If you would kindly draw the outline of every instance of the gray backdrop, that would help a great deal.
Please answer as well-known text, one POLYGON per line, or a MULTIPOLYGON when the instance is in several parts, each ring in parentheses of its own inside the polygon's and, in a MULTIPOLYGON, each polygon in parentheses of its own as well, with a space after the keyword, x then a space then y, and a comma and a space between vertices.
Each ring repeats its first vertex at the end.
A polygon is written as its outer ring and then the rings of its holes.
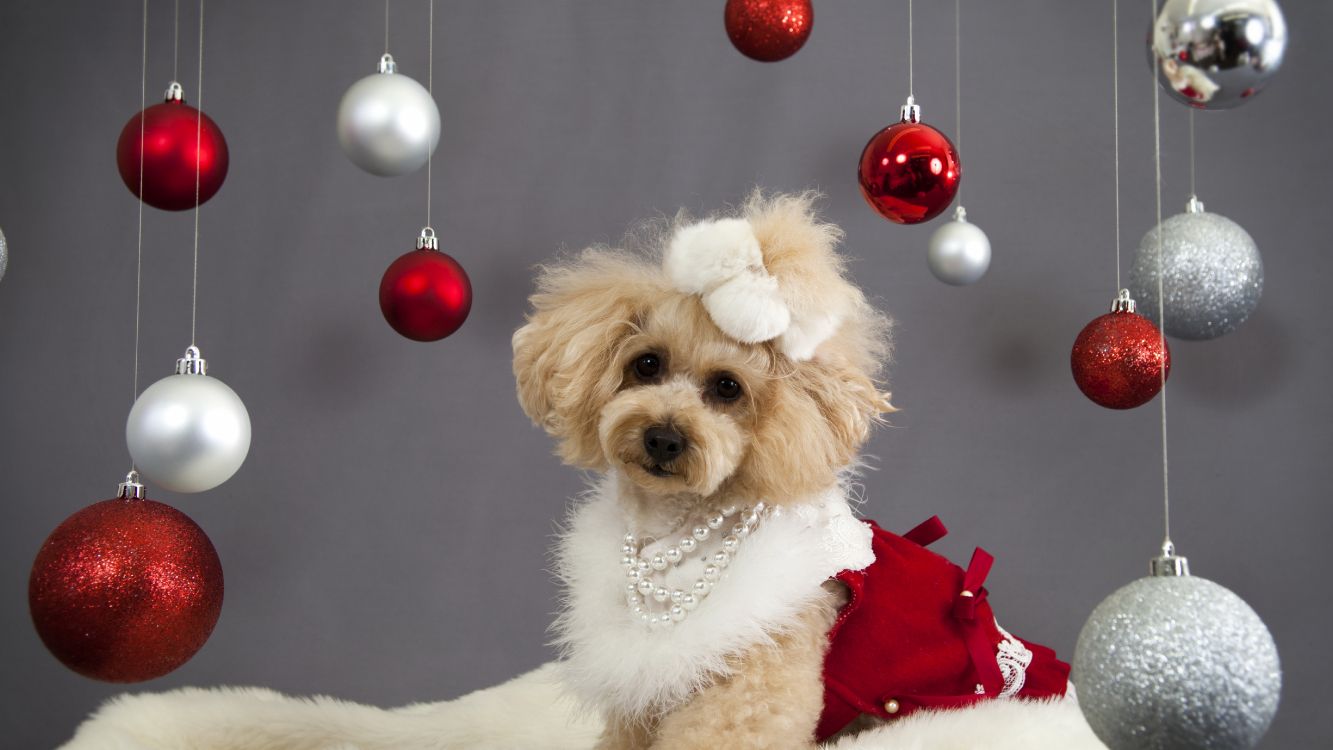
MULTIPOLYGON (((390 181, 360 173, 338 151, 332 120, 342 90, 373 69, 383 41, 381 3, 236 0, 208 3, 204 107, 226 132, 233 162, 224 189, 202 210, 198 340, 215 373, 244 397, 253 418, 254 444, 244 468, 223 487, 198 497, 151 493, 191 514, 213 537, 227 572, 227 602, 211 642, 179 672, 141 688, 247 683, 384 704, 447 698, 503 680, 552 656, 543 641, 557 591, 545 569, 554 522, 584 479, 552 458, 549 439, 528 424, 512 393, 509 335, 522 319, 533 265, 561 249, 617 240, 636 219, 684 206, 700 213, 740 199, 752 187, 825 190, 827 215, 846 229, 856 278, 899 322, 891 388, 902 411, 870 443, 878 468, 865 478, 868 514, 899 530, 938 512, 954 530, 941 548, 960 562, 980 542, 999 557, 989 584, 1006 627, 1070 655, 1082 620, 1106 593, 1142 574, 1160 539, 1160 452, 1157 403, 1125 413, 1102 410, 1078 394, 1067 368, 1072 339, 1114 296, 1109 2, 964 2, 965 205, 995 246, 992 270, 978 287, 946 288, 928 275, 923 252, 932 226, 890 226, 862 204, 852 172, 864 140, 895 117, 906 91, 906 2, 820 2, 811 42, 792 60, 767 66, 740 57, 722 32, 722 2, 439 2, 434 80, 445 129, 435 160, 435 229, 472 276, 477 301, 465 328, 440 344, 413 344, 390 331, 377 311, 377 282, 387 263, 410 247, 424 220, 425 172, 390 181)), ((68 513, 111 495, 128 466, 122 427, 130 404, 136 204, 114 170, 115 137, 139 104, 139 3, 6 0, 0 6, 0 220, 13 256, 0 287, 0 476, 6 489, 0 527, 0 746, 45 749, 66 738, 83 715, 122 689, 72 675, 46 653, 29 623, 25 586, 38 545, 68 513)), ((1329 596, 1320 553, 1330 531, 1330 321, 1328 79, 1333 6, 1312 0, 1285 0, 1293 40, 1285 67, 1268 92, 1241 110, 1199 117, 1200 193, 1210 208, 1238 220, 1255 236, 1266 258, 1267 285, 1259 313, 1238 332, 1212 343, 1176 343, 1170 394, 1176 540, 1197 571, 1243 595, 1272 628, 1287 669, 1283 704, 1265 748, 1314 747, 1333 737, 1327 702, 1329 596)), ((188 342, 191 214, 145 214, 143 384, 168 373, 188 342)), ((1152 220, 1151 91, 1143 50, 1149 2, 1121 2, 1125 264, 1152 220)), ((953 132, 952 2, 918 2, 916 89, 927 120, 953 132)), ((1163 99, 1166 211, 1182 210, 1188 192, 1186 109, 1163 99)), ((406 74, 426 79, 426 1, 394 2, 392 48, 406 74)), ((149 101, 171 80, 171 3, 151 4, 149 101)), ((181 79, 195 101, 195 3, 181 8, 181 79)))

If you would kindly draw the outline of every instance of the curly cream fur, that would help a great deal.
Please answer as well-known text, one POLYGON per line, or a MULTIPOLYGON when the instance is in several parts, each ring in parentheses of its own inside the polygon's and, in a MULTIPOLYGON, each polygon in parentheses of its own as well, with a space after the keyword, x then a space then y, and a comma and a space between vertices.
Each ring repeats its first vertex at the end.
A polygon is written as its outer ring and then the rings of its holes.
POLYGON ((691 750, 717 746, 724 737, 728 747, 773 749, 811 747, 823 700, 821 674, 827 646, 827 632, 845 600, 840 590, 830 587, 829 592, 800 616, 796 627, 745 655, 739 668, 731 675, 700 691, 695 700, 660 720, 642 717, 611 717, 596 750, 691 750))

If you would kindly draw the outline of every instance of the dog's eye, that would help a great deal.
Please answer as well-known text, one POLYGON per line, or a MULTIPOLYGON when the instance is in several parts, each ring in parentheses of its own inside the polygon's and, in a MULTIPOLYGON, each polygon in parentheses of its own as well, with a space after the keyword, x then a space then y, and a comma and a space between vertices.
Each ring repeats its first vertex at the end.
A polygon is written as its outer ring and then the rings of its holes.
POLYGON ((661 360, 656 354, 648 353, 640 356, 635 360, 633 366, 636 375, 642 379, 649 380, 656 378, 660 374, 661 368, 661 360))
POLYGON ((726 401, 733 401, 741 395, 742 389, 741 385, 735 380, 729 377, 724 376, 716 380, 713 387, 714 394, 720 399, 726 401))

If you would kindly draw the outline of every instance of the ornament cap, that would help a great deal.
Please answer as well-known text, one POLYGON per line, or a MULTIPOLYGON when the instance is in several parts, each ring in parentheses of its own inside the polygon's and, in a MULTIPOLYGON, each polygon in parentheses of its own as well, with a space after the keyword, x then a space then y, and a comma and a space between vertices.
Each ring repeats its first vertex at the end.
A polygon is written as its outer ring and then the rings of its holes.
POLYGON ((377 66, 377 72, 381 74, 395 74, 397 66, 392 56, 387 52, 382 55, 377 66))
POLYGON ((178 81, 171 81, 164 94, 164 100, 167 102, 183 102, 183 87, 178 81))
POLYGON ((1176 555, 1174 544, 1168 539, 1162 544, 1162 555, 1151 560, 1150 565, 1150 572, 1152 577, 1186 577, 1190 575, 1189 567, 1187 558, 1176 555))
POLYGON ((422 229, 421 233, 416 242, 416 249, 438 250, 438 240, 432 227, 427 226, 422 229))
POLYGON ((187 349, 183 357, 177 360, 176 374, 187 375, 207 375, 207 370, 206 360, 201 357, 200 351, 197 346, 191 345, 187 349))
POLYGON ((131 469, 127 474, 125 480, 118 485, 118 491, 117 496, 122 499, 145 499, 145 487, 140 481, 140 476, 136 469, 131 469))
POLYGON ((1204 204, 1200 201, 1196 195, 1191 195, 1186 208, 1187 212, 1191 214, 1197 214, 1205 212, 1204 204))
POLYGON ((965 207, 961 204, 956 207, 954 214, 954 220, 957 221, 967 223, 967 213, 965 207))
POLYGON ((1125 312, 1133 314, 1136 310, 1136 302, 1131 297, 1128 289, 1121 289, 1111 305, 1110 310, 1113 313, 1125 312))
POLYGON ((906 100, 906 103, 901 107, 900 114, 902 122, 915 123, 920 122, 921 116, 921 110, 920 106, 916 104, 913 96, 909 95, 906 100))

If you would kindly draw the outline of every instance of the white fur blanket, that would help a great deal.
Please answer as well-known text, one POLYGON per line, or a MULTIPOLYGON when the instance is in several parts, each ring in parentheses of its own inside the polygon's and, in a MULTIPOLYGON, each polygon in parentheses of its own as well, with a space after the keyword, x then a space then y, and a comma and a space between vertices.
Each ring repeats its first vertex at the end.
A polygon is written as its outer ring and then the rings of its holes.
MULTIPOLYGON (((183 689, 159 694, 125 695, 112 699, 83 724, 62 750, 590 750, 601 730, 601 719, 578 712, 556 680, 555 666, 550 664, 503 684, 450 701, 385 710, 322 697, 293 698, 260 688, 183 689)), ((1106 750, 1087 727, 1073 699, 1050 702, 990 701, 967 710, 919 714, 830 744, 834 750, 1106 750)))

